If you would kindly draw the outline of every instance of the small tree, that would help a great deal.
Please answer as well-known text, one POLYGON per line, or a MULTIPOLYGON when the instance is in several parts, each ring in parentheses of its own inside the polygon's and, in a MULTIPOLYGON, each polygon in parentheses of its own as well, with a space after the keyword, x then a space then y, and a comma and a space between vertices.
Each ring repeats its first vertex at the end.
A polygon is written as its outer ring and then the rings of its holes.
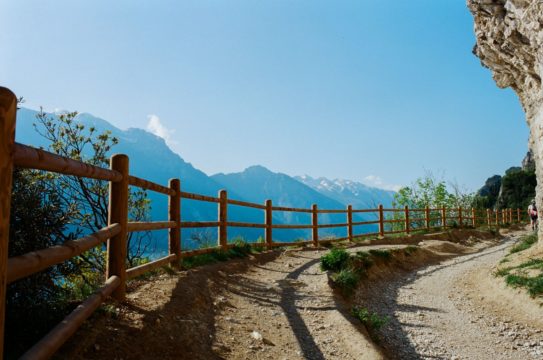
MULTIPOLYGON (((466 208, 471 206, 473 199, 473 195, 469 193, 455 182, 450 183, 448 187, 446 181, 436 179, 430 172, 423 177, 419 178, 410 186, 401 188, 394 196, 394 207, 403 208, 405 205, 412 209, 424 209, 428 207, 432 209, 440 209, 444 207, 450 209, 454 209, 459 207, 466 208), (452 192, 448 191, 451 187, 452 192)), ((441 214, 439 210, 431 210, 430 215, 431 220, 429 226, 434 226, 441 223, 437 219, 441 219, 441 214)), ((424 221, 414 221, 415 227, 421 228, 426 226, 424 221)), ((402 219, 404 215, 401 213, 394 213, 392 218, 397 219, 402 219)), ((393 228, 397 230, 404 226, 400 223, 393 223, 393 228)), ((420 213, 421 215, 415 217, 422 218, 424 213, 420 213)))
MULTIPOLYGON (((113 147, 118 144, 118 139, 112 135, 110 131, 98 133, 95 127, 87 127, 76 120, 77 112, 62 113, 57 116, 52 116, 41 110, 37 115, 37 121, 34 125, 36 131, 49 142, 48 150, 59 155, 101 167, 109 167, 109 155, 113 147)), ((69 215, 70 228, 78 237, 82 235, 95 232, 106 226, 108 222, 108 182, 58 174, 47 173, 44 177, 48 186, 48 191, 58 190, 60 205, 69 215)), ((102 276, 105 271, 105 256, 103 247, 87 251, 74 261, 78 270, 77 277, 70 278, 73 288, 82 291, 83 295, 93 290, 96 285, 102 282, 102 276)), ((151 244, 151 237, 149 232, 129 233, 128 240, 127 264, 133 267, 142 261, 151 244)), ((129 198, 129 221, 149 221, 150 201, 145 190, 137 188, 130 191, 129 198)))

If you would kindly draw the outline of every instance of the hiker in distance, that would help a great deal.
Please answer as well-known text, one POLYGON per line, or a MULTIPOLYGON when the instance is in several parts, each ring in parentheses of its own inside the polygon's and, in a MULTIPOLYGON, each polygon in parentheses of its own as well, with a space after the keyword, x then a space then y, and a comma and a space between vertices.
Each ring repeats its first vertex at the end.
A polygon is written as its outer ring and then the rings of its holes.
POLYGON ((537 226, 538 214, 538 213, 535 200, 534 198, 531 203, 528 207, 528 213, 530 217, 531 221, 531 226, 532 230, 535 230, 537 226))

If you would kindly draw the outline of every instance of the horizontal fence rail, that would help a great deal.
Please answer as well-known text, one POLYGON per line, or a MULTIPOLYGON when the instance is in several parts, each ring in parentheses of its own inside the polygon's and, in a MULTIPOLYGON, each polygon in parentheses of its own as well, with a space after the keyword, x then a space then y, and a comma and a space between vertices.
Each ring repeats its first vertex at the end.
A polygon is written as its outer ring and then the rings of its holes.
POLYGON ((16 116, 16 97, 9 89, 0 88, 0 208, 8 211, 2 211, 0 219, 0 308, 0 355, 3 348, 6 285, 78 256, 93 248, 102 246, 107 242, 107 271, 105 285, 80 305, 47 335, 24 355, 24 359, 48 359, 109 296, 122 301, 125 297, 127 280, 168 265, 177 267, 181 259, 230 249, 236 245, 228 243, 228 227, 235 227, 264 229, 264 242, 249 244, 254 247, 273 248, 296 245, 312 245, 317 247, 325 243, 341 241, 353 241, 357 238, 380 237, 391 234, 409 234, 414 231, 479 225, 492 226, 525 221, 524 214, 518 209, 490 210, 435 208, 413 209, 407 208, 385 208, 381 205, 374 209, 353 209, 351 204, 344 209, 319 209, 316 204, 309 208, 275 206, 267 199, 263 205, 229 198, 226 190, 221 190, 216 197, 182 191, 180 179, 171 179, 167 187, 129 174, 129 158, 125 155, 112 155, 109 169, 99 167, 15 142, 14 135, 16 116), (7 254, 11 197, 11 181, 13 167, 42 170, 82 178, 109 181, 109 194, 108 225, 96 232, 60 245, 9 258, 7 254), (168 230, 169 254, 164 257, 132 268, 126 269, 127 241, 130 232, 168 230), (164 221, 128 222, 128 203, 129 185, 168 195, 168 219, 164 221), (217 228, 217 245, 201 249, 181 249, 181 228, 217 228), (181 221, 181 203, 182 199, 217 203, 218 217, 211 221, 181 221), (257 209, 263 211, 263 224, 228 220, 228 205, 257 209), (278 242, 273 239, 273 229, 305 229, 311 231, 311 239, 294 242, 278 242), (309 224, 279 224, 273 222, 273 212, 291 212, 311 214, 309 224), (345 228, 347 236, 340 238, 319 238, 319 229, 345 228), (344 214, 346 222, 330 223, 319 223, 319 214, 344 214), (378 232, 355 232, 355 228, 377 224, 378 232), (366 214, 375 220, 353 221, 353 214, 366 214))

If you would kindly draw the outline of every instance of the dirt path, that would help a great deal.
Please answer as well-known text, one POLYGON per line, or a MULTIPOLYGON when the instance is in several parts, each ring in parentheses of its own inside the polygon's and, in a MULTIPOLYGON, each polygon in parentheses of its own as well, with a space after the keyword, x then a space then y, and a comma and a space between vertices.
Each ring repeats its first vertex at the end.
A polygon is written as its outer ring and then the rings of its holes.
MULTIPOLYGON (((319 259, 327 250, 306 249, 263 253, 247 259, 234 260, 191 270, 158 275, 133 286, 125 304, 113 304, 106 313, 98 314, 85 325, 56 356, 62 359, 252 359, 385 359, 381 349, 375 346, 363 326, 348 313, 353 303, 345 303, 342 297, 334 294, 329 285, 327 275, 319 269, 319 259)), ((472 255, 458 257, 415 273, 404 269, 401 276, 392 268, 375 267, 376 271, 392 277, 393 281, 377 281, 364 296, 372 299, 373 309, 390 315, 392 320, 387 326, 384 344, 388 357, 406 359, 430 358, 503 359, 526 359, 529 353, 537 354, 543 344, 542 334, 498 316, 492 319, 478 310, 482 305, 468 302, 474 297, 474 287, 462 281, 471 271, 497 262, 507 247, 508 242, 472 255)), ((493 244, 491 240, 478 242, 468 246, 433 240, 429 240, 427 246, 470 252, 493 244)), ((352 248, 351 251, 390 248, 400 248, 406 245, 375 245, 352 248)), ((439 255, 431 261, 438 261, 439 255)))
MULTIPOLYGON (((326 251, 301 251, 286 252, 272 262, 253 267, 246 273, 231 275, 231 285, 223 291, 221 297, 223 303, 216 317, 216 347, 220 355, 229 359, 374 359, 382 357, 371 342, 363 327, 352 319, 351 315, 341 312, 348 307, 338 303, 338 299, 331 291, 326 274, 319 269, 319 259, 326 251)), ((390 246, 383 245, 363 248, 397 248, 402 246, 390 246)))
POLYGON ((371 298, 368 307, 372 310, 389 316, 391 320, 382 333, 382 344, 387 350, 389 358, 403 359, 543 359, 543 336, 541 329, 542 308, 536 309, 539 315, 534 321, 518 321, 527 318, 521 314, 527 306, 534 316, 533 304, 528 303, 511 302, 507 308, 497 308, 492 300, 502 295, 500 291, 507 292, 511 290, 498 286, 500 290, 496 292, 487 291, 503 280, 492 277, 491 270, 507 252, 515 239, 514 235, 500 245, 486 249, 479 253, 458 257, 398 278, 381 286, 373 287, 373 294, 365 294, 366 299, 371 298))

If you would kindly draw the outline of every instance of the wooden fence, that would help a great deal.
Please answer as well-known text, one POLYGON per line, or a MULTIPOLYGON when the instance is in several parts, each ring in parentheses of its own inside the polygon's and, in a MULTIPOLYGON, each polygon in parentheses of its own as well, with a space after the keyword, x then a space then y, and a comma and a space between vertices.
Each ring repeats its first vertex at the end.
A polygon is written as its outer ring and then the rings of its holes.
POLYGON ((48 334, 23 355, 23 359, 45 359, 50 357, 109 296, 121 302, 125 297, 127 280, 166 265, 177 266, 182 258, 230 248, 234 245, 228 243, 228 227, 261 228, 264 232, 264 243, 253 243, 252 246, 264 246, 269 249, 291 245, 308 244, 317 247, 324 242, 337 241, 351 241, 360 236, 368 237, 402 233, 409 235, 412 231, 460 226, 497 225, 522 221, 520 210, 483 211, 439 208, 411 209, 388 209, 380 205, 375 209, 353 209, 351 205, 344 209, 319 209, 315 203, 310 209, 275 206, 268 199, 263 205, 228 198, 227 190, 221 190, 217 197, 208 196, 182 191, 180 179, 171 179, 167 187, 130 175, 128 156, 120 154, 112 156, 109 170, 70 159, 39 149, 15 143, 16 97, 9 89, 0 88, 0 316, 0 355, 3 349, 6 286, 10 283, 80 255, 84 252, 107 243, 107 267, 104 286, 81 304, 48 334), (84 178, 96 179, 109 182, 109 212, 108 225, 97 232, 63 244, 8 258, 8 249, 11 185, 13 167, 36 169, 84 178), (163 258, 132 268, 126 268, 127 234, 131 232, 159 230, 168 228, 169 254, 163 258), (167 221, 142 222, 128 222, 128 207, 129 185, 161 193, 169 197, 169 215, 167 221), (218 227, 217 246, 203 249, 191 250, 181 248, 181 228, 218 227), (182 199, 217 203, 218 215, 216 221, 181 221, 181 203, 182 199), (264 223, 233 222, 228 220, 228 204, 263 210, 264 223), (293 243, 273 241, 273 229, 311 229, 311 240, 293 243), (311 224, 273 224, 273 212, 295 212, 311 214, 311 224), (347 238, 319 239, 319 229, 345 227, 347 238), (345 223, 320 224, 318 215, 329 213, 345 214, 345 223), (377 225, 378 233, 355 233, 354 227, 377 225), (375 219, 371 221, 353 221, 353 214, 372 213, 375 219))

